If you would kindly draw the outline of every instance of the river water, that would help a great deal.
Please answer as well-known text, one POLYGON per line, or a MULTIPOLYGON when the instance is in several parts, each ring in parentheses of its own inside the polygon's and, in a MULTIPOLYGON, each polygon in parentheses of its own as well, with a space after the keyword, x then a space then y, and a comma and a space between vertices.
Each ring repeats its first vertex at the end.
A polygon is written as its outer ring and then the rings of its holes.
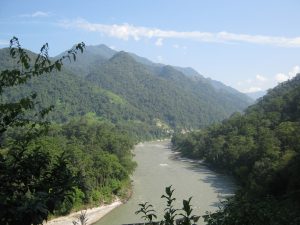
MULTIPOLYGON (((182 200, 192 197, 192 204, 194 209, 193 213, 197 215, 204 215, 206 211, 215 211, 220 203, 220 200, 234 192, 235 187, 231 179, 224 175, 218 174, 210 170, 204 165, 198 162, 181 158, 175 153, 170 150, 170 141, 152 142, 143 143, 136 146, 134 151, 135 161, 139 164, 132 177, 133 183, 133 194, 130 200, 126 203, 117 208, 102 218, 96 225, 119 225, 132 223, 143 222, 139 215, 135 215, 134 211, 138 210, 138 204, 148 201, 152 204, 157 212, 160 212, 159 217, 161 220, 163 210, 166 203, 160 196, 164 193, 165 187, 171 185, 175 190, 174 194, 176 198, 176 207, 182 208, 182 200)), ((199 221, 198 224, 203 224, 203 221, 199 221)))

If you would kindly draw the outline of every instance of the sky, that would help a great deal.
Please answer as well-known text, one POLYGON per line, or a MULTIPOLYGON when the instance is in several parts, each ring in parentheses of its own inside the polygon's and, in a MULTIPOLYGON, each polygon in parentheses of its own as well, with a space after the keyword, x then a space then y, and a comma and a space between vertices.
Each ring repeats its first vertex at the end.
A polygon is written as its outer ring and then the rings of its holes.
POLYGON ((83 41, 87 45, 93 45, 104 44, 116 50, 122 50, 135 53, 156 62, 172 65, 195 68, 202 75, 222 82, 242 92, 252 92, 266 90, 275 86, 279 83, 292 78, 300 71, 300 0, 253 0, 249 1, 227 0, 94 0, 0 0, 0 48, 7 47, 10 39, 14 36, 18 37, 23 47, 37 53, 43 44, 48 43, 50 48, 49 55, 54 56, 70 48, 75 44, 83 41))

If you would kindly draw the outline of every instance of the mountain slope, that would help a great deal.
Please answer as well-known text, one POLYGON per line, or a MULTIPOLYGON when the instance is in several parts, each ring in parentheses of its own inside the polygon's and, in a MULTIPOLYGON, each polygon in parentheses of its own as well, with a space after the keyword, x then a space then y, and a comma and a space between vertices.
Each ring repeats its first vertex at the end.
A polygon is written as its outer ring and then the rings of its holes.
MULTIPOLYGON (((126 52, 117 52, 104 45, 98 46, 88 46, 82 55, 77 55, 75 63, 64 62, 62 74, 53 74, 52 77, 35 79, 21 90, 12 90, 6 98, 15 98, 33 91, 41 93, 38 99, 42 104, 47 105, 54 104, 55 110, 48 116, 53 120, 61 122, 76 116, 80 116, 92 112, 97 116, 113 122, 121 122, 132 121, 137 125, 144 124, 153 128, 164 124, 164 128, 169 126, 175 129, 192 129, 206 126, 227 117, 234 112, 243 110, 250 103, 248 98, 244 96, 240 97, 238 92, 217 89, 205 78, 200 75, 193 79, 197 72, 189 68, 179 68, 153 63, 149 60, 126 52)), ((0 49, 0 64, 1 70, 11 66, 8 49, 0 49)))
POLYGON ((183 136, 179 135, 174 137, 172 141, 175 148, 181 151, 183 155, 195 158, 204 159, 217 168, 233 175, 242 187, 235 197, 226 203, 224 209, 210 217, 211 221, 222 219, 224 225, 233 224, 229 221, 240 221, 239 224, 298 224, 300 220, 300 138, 300 73, 293 79, 283 83, 272 89, 255 104, 247 108, 243 115, 237 113, 222 123, 197 132, 193 132, 183 136))
MULTIPOLYGON (((82 54, 78 54, 76 57, 76 63, 65 61, 64 66, 65 67, 66 67, 72 72, 77 75, 82 77, 86 77, 90 72, 91 70, 104 62, 110 58, 115 54, 118 53, 105 45, 98 45, 96 46, 86 46, 86 47, 82 54)), ((63 55, 67 52, 64 52, 54 58, 61 58, 59 57, 63 55)))
MULTIPOLYGON (((110 121, 116 124, 120 130, 125 130, 136 140, 143 140, 157 138, 166 135, 164 129, 157 127, 155 123, 145 122, 150 120, 147 116, 120 96, 108 90, 99 87, 90 82, 85 80, 82 76, 75 74, 66 66, 58 73, 54 72, 46 76, 41 76, 37 78, 32 78, 26 85, 22 85, 6 89, 1 102, 15 101, 23 96, 27 96, 34 92, 38 94, 36 100, 38 108, 44 108, 53 105, 54 109, 47 115, 47 119, 53 121, 60 123, 68 121, 75 117, 81 117, 88 114, 102 120, 110 121)), ((14 68, 14 60, 11 60, 8 49, 0 49, 0 69, 14 68)), ((36 54, 30 53, 30 57, 34 58, 36 54)))
MULTIPOLYGON (((179 72, 196 82, 198 81, 202 81, 204 83, 210 84, 216 90, 221 92, 221 94, 225 94, 226 95, 230 93, 233 95, 229 97, 233 98, 238 97, 240 102, 247 102, 249 106, 249 104, 253 103, 253 98, 238 91, 224 84, 219 81, 213 80, 209 78, 206 78, 195 70, 193 68, 189 67, 169 66, 172 67, 179 72)), ((135 59, 135 61, 140 63, 144 65, 151 71, 155 74, 160 73, 161 73, 161 71, 166 65, 159 63, 154 63, 151 61, 145 58, 132 53, 128 53, 135 59)))
POLYGON ((138 62, 129 54, 125 52, 119 52, 110 59, 102 64, 87 76, 88 80, 99 85, 102 88, 110 90, 124 98, 133 105, 141 110, 146 114, 153 119, 159 119, 164 121, 171 126, 185 128, 202 127, 225 118, 235 111, 240 110, 246 107, 248 103, 241 101, 233 101, 224 94, 220 95, 210 85, 200 81, 193 81, 171 66, 161 66, 155 73, 146 66, 138 62))

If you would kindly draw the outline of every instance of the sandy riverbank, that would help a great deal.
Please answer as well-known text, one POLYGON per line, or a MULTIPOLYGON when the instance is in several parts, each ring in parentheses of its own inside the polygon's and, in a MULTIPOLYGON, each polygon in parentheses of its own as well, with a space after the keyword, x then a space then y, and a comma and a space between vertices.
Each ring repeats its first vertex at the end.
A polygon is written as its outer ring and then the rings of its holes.
MULTIPOLYGON (((87 225, 93 224, 94 223, 100 219, 105 215, 115 208, 121 205, 123 203, 119 200, 116 200, 111 204, 93 208, 89 209, 86 210, 86 216, 88 220, 87 221, 87 225)), ((72 221, 77 221, 78 223, 78 217, 80 216, 81 212, 82 211, 79 211, 66 216, 56 218, 47 222, 48 223, 44 223, 44 225, 73 225, 72 221)))

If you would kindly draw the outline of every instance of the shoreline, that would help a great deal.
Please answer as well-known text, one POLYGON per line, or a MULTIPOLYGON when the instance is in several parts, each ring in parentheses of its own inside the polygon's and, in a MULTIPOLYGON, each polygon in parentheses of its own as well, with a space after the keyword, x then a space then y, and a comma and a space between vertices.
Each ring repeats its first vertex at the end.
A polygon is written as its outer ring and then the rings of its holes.
POLYGON ((91 208, 84 210, 79 211, 69 214, 69 215, 56 218, 43 223, 43 225, 72 225, 73 223, 71 222, 76 221, 78 222, 78 217, 82 214, 80 213, 86 211, 87 225, 89 225, 93 224, 99 220, 108 213, 114 209, 122 204, 121 200, 118 199, 108 205, 104 205, 97 207, 91 208))
MULTIPOLYGON (((132 186, 129 190, 125 199, 121 200, 118 198, 110 204, 106 205, 103 205, 96 207, 85 209, 71 213, 68 215, 55 218, 43 223, 43 225, 73 225, 73 221, 79 222, 78 218, 81 214, 81 212, 86 212, 87 223, 85 224, 90 225, 91 225, 97 222, 98 221, 107 214, 124 203, 126 203, 131 197, 133 193, 132 186)), ((149 141, 146 142, 158 142, 171 141, 169 140, 171 139, 168 138, 164 139, 160 139, 149 141)), ((143 145, 144 142, 140 142, 134 146, 143 145)))

